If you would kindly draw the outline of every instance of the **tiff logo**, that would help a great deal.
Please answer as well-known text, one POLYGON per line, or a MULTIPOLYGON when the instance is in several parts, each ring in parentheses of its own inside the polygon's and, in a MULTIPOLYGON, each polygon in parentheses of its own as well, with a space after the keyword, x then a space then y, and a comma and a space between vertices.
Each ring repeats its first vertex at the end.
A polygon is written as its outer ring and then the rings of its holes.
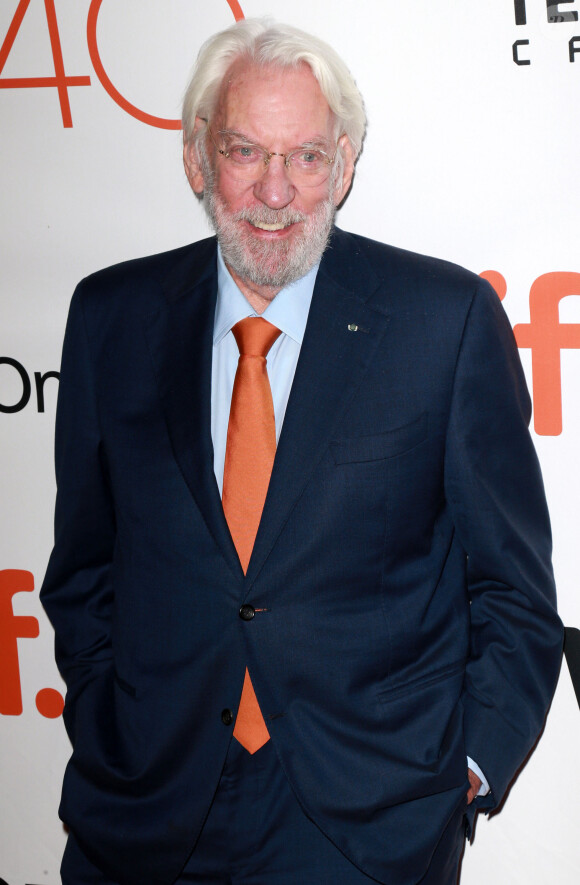
MULTIPOLYGON (((0 571, 0 715, 22 715, 23 708, 18 647, 18 640, 35 638, 39 637, 39 625, 36 617, 30 616, 15 615, 13 609, 13 596, 21 592, 32 592, 34 588, 34 578, 31 572, 23 570, 7 569, 0 571)), ((51 688, 43 688, 36 694, 36 706, 41 715, 47 718, 56 718, 61 715, 63 707, 63 699, 59 691, 51 688)))
MULTIPOLYGON (((538 435, 556 436, 562 434, 562 390, 560 353, 562 349, 580 349, 580 323, 560 323, 559 312, 560 301, 569 296, 580 296, 580 273, 570 272, 550 272, 537 277, 530 290, 529 302, 530 308, 530 323, 518 323, 513 329, 518 348, 531 350, 532 362, 532 383, 534 414, 534 429, 538 435)), ((501 300, 506 296, 507 285, 503 276, 496 271, 485 271, 479 274, 493 286, 501 300)))

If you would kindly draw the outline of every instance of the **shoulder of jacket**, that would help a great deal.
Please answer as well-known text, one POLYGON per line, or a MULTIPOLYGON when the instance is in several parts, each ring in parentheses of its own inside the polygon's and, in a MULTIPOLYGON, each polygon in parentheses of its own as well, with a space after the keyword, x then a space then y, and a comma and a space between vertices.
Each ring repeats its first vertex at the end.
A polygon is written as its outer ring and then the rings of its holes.
POLYGON ((481 278, 476 274, 456 263, 436 257, 408 250, 356 234, 336 229, 336 236, 330 241, 336 248, 347 247, 367 259, 376 271, 386 268, 392 273, 415 277, 425 277, 435 281, 440 279, 448 283, 472 286, 481 282, 481 278))
POLYGON ((135 296, 141 303, 146 302, 148 293, 155 294, 173 284, 175 279, 189 281, 192 285, 212 270, 212 257, 215 262, 216 246, 215 236, 171 250, 148 256, 127 260, 99 270, 84 278, 78 285, 76 295, 86 303, 95 304, 120 299, 127 305, 135 296))

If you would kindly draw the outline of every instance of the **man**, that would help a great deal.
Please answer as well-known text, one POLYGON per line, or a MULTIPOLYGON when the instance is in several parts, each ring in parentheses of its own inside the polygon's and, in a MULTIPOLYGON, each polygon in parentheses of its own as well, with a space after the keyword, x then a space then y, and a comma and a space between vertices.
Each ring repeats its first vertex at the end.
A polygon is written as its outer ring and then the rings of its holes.
POLYGON ((530 406, 511 331, 496 296, 482 280, 453 265, 401 251, 333 228, 334 212, 348 193, 366 125, 362 100, 343 63, 326 44, 289 27, 248 20, 211 39, 201 52, 184 104, 184 161, 190 185, 202 197, 218 237, 173 252, 112 267, 81 282, 73 300, 64 348, 57 430, 56 542, 41 596, 56 629, 58 662, 68 686, 65 717, 74 752, 65 776, 61 814, 71 831, 63 864, 64 885, 164 885, 186 883, 451 885, 456 880, 467 815, 497 806, 540 731, 558 673, 562 635, 554 604, 549 525, 538 467, 527 429, 530 406))

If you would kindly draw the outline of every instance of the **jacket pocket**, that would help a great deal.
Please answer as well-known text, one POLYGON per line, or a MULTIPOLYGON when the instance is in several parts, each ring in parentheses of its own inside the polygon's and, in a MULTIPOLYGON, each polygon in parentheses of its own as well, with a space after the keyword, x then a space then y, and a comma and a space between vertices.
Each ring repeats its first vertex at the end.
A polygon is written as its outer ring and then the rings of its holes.
POLYGON ((391 429, 379 434, 333 441, 331 445, 332 455, 337 465, 348 463, 366 462, 390 458, 404 453, 414 448, 427 437, 427 416, 424 412, 415 420, 400 427, 391 429))
POLYGON ((404 696, 409 695, 454 677, 459 673, 463 671, 466 663, 463 659, 429 672, 421 676, 403 683, 392 686, 379 692, 379 698, 381 702, 386 703, 404 696))

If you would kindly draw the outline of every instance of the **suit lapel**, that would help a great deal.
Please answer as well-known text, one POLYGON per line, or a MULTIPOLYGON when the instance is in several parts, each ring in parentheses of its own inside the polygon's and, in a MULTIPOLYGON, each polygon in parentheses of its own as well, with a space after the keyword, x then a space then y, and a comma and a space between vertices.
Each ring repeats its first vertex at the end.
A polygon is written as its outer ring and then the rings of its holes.
POLYGON ((225 519, 213 468, 213 447, 211 437, 211 380, 213 329, 217 290, 216 251, 214 242, 205 240, 195 252, 195 263, 190 259, 175 268, 163 283, 166 300, 156 311, 145 318, 145 332, 156 373, 161 401, 174 454, 187 484, 212 535, 236 577, 241 578, 243 574, 225 519))
MULTIPOLYGON (((356 250, 349 236, 337 230, 323 259, 316 282, 306 330, 288 404, 264 510, 244 584, 243 596, 249 591, 290 514, 334 434, 336 426, 356 391, 388 326, 388 314, 369 303, 381 283, 365 259, 356 250)), ((224 515, 213 468, 213 448, 211 438, 211 371, 214 315, 217 295, 216 249, 213 239, 197 245, 163 282, 166 300, 157 310, 145 317, 145 331, 158 382, 159 392, 175 458, 208 527, 236 579, 243 580, 243 573, 224 515)))
POLYGON ((305 334, 277 451, 266 502, 247 575, 247 591, 270 552, 284 524, 333 436, 336 426, 359 386, 388 325, 388 317, 385 312, 369 306, 368 300, 381 284, 364 257, 356 255, 349 236, 337 230, 319 270, 305 334))

